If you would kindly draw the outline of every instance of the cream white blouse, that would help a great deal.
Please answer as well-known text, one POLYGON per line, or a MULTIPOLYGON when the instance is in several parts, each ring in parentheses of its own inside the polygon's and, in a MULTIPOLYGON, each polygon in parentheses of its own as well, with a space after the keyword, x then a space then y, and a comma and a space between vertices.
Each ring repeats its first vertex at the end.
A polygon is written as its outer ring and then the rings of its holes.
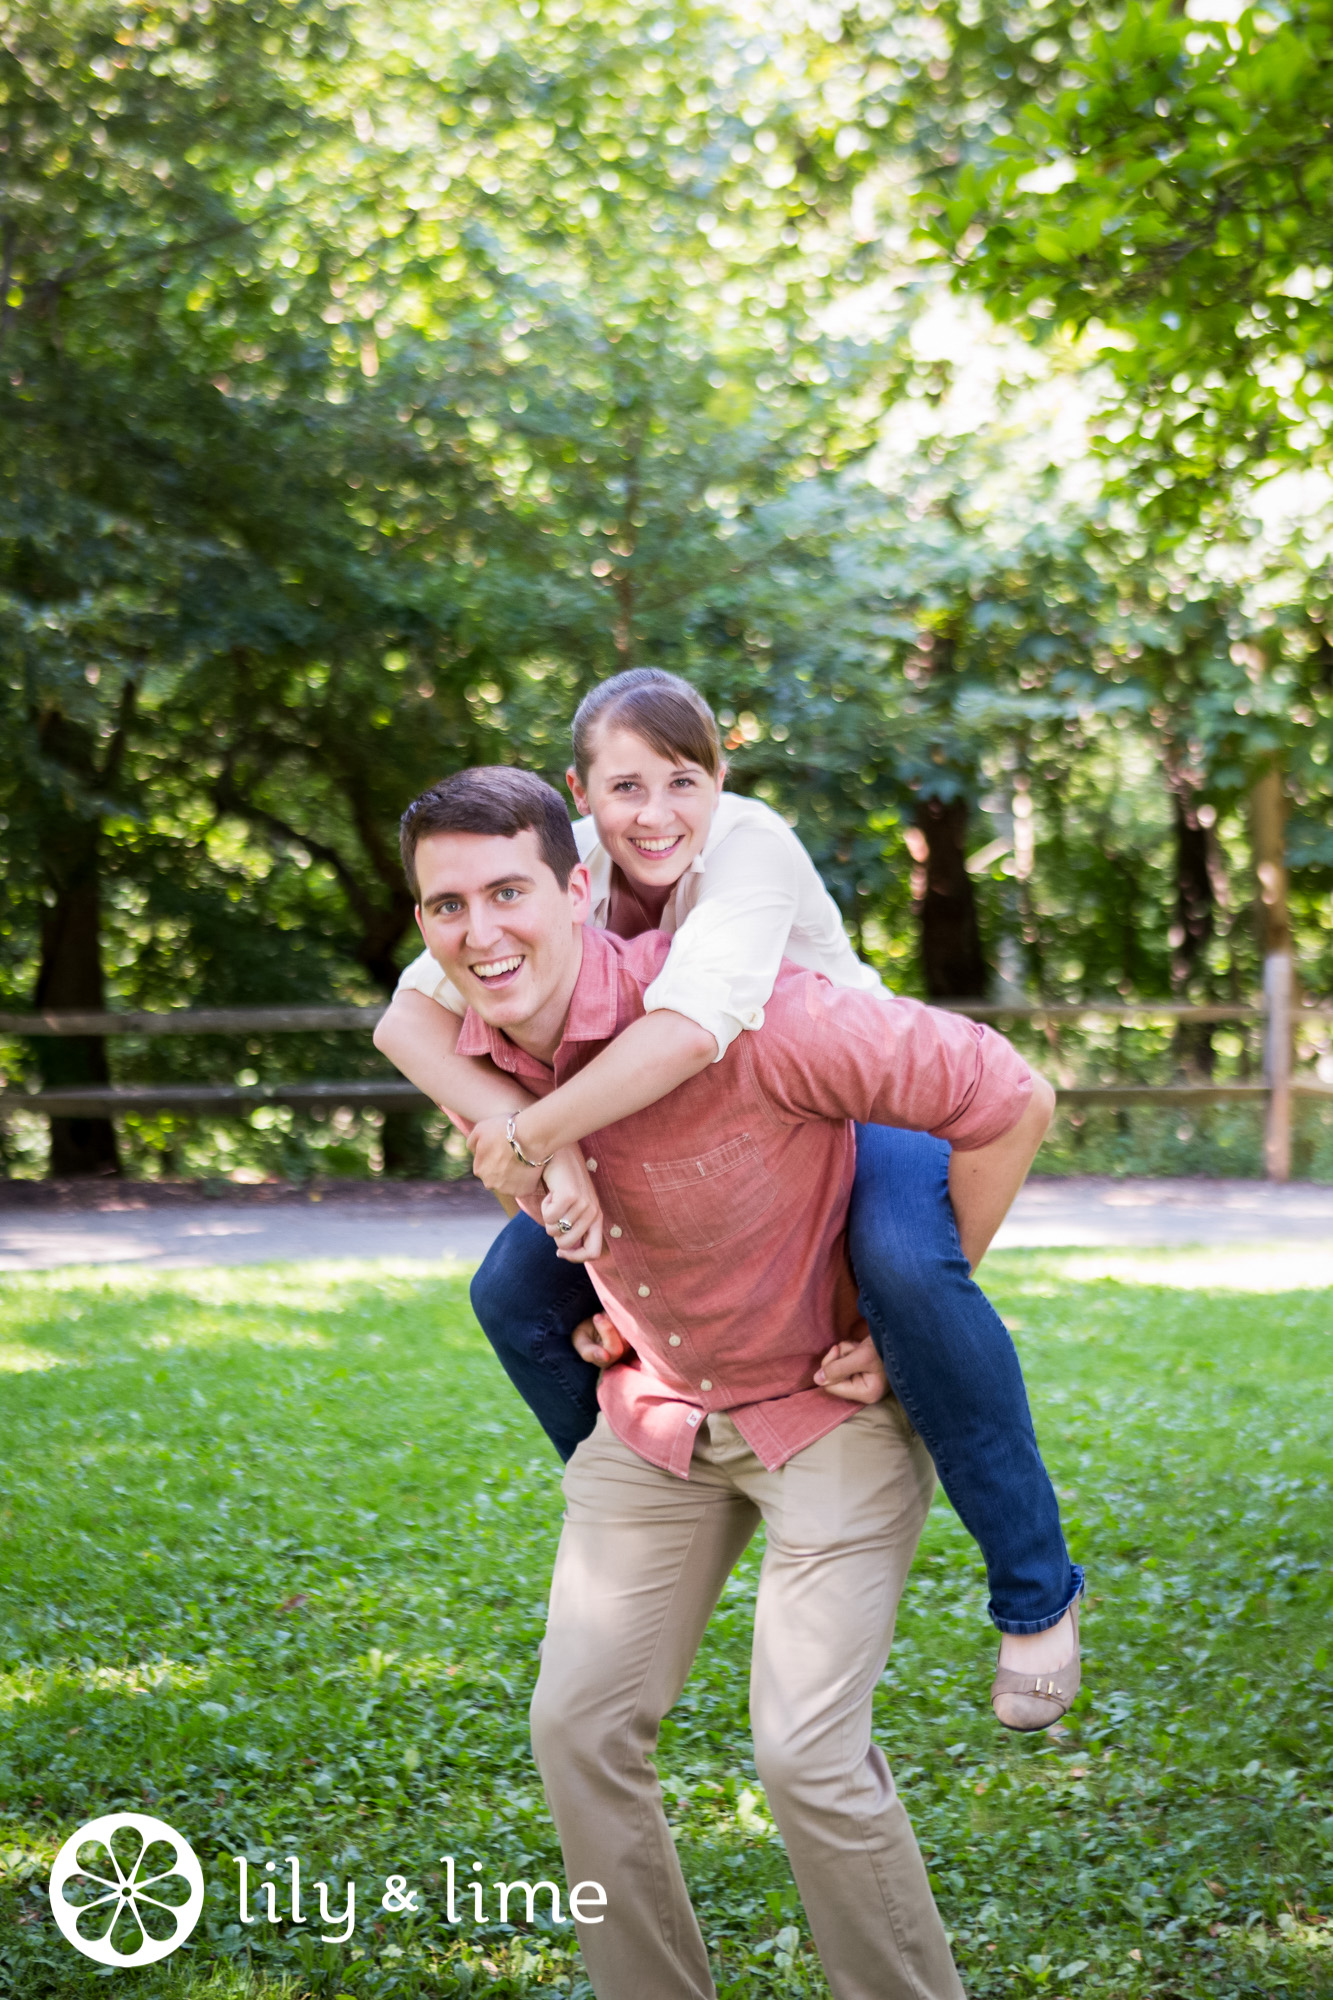
MULTIPOLYGON (((782 817, 762 801, 722 792, 702 851, 675 885, 659 925, 674 940, 661 972, 645 993, 645 1010, 669 1009, 697 1022, 716 1037, 720 1059, 741 1030, 761 1028, 782 957, 825 974, 834 985, 885 992, 882 981, 853 952, 838 910, 801 843, 782 817)), ((573 823, 577 848, 591 875, 593 924, 605 928, 609 916, 612 863, 599 841, 592 817, 573 823)), ((457 1014, 466 1012, 466 1002, 425 950, 401 973, 399 989, 419 990, 457 1014)))

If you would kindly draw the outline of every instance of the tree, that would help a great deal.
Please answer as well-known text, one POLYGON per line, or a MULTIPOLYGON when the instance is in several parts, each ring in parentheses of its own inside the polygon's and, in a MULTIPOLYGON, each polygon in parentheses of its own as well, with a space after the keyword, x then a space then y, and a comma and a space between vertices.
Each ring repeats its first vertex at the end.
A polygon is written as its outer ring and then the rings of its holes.
MULTIPOLYGON (((0 482, 0 640, 7 659, 5 723, 26 776, 20 814, 44 873, 47 898, 36 983, 37 1004, 57 1008, 101 1006, 100 908, 101 824, 125 783, 126 747, 147 680, 171 662, 177 648, 170 602, 190 539, 227 531, 217 489, 229 485, 208 352, 182 340, 182 315, 171 310, 199 269, 247 234, 254 212, 234 183, 262 177, 274 152, 307 137, 316 123, 296 86, 335 34, 336 9, 308 0, 286 13, 283 36, 244 7, 226 3, 203 14, 169 5, 129 16, 96 0, 61 12, 9 6, 0 25, 0 112, 6 172, 0 219, 0 420, 8 442, 0 482)), ((52 1164, 57 1172, 116 1171, 116 1146, 108 1120, 53 1121, 52 1164)), ((106 1080, 105 1049, 92 1039, 42 1042, 38 1059, 50 1084, 106 1080)), ((253 289, 243 280, 235 308, 254 307, 253 289)))
POLYGON ((1053 103, 1028 102, 983 162, 961 166, 932 220, 936 238, 955 260, 960 282, 981 293, 996 316, 1018 320, 1038 339, 1055 326, 1102 330, 1101 358, 1122 390, 1107 442, 1137 467, 1138 501, 1170 522, 1189 524, 1233 490, 1236 480, 1326 455, 1328 437, 1328 371, 1333 352, 1327 297, 1333 282, 1333 168, 1328 107, 1333 100, 1333 16, 1327 0, 1306 0, 1279 15, 1248 8, 1233 22, 1193 20, 1161 3, 1129 10, 1070 55, 1063 87, 1053 103))

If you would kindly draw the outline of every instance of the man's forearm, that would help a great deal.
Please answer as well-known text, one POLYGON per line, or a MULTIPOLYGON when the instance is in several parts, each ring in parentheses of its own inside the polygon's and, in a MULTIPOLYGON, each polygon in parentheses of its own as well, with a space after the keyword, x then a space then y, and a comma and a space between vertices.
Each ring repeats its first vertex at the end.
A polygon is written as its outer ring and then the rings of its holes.
POLYGON ((461 1057, 456 1054, 461 1018, 417 990, 408 989, 397 993, 374 1031, 374 1045, 431 1100, 473 1124, 483 1119, 514 1113, 534 1102, 529 1092, 485 1058, 461 1057))
POLYGON ((1000 1138, 983 1147, 967 1151, 953 1150, 949 1167, 949 1188, 963 1250, 973 1271, 984 1256, 1023 1183, 1050 1124, 1056 1093, 1043 1077, 1035 1076, 1032 1095, 1018 1123, 1000 1138))

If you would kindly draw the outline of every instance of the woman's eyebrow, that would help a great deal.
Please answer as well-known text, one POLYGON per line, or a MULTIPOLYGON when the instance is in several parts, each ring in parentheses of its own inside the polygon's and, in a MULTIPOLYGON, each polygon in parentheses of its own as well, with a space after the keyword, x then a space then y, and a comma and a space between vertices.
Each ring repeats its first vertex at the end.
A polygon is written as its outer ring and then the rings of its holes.
MULTIPOLYGON (((672 775, 695 775, 701 771, 702 767, 692 763, 686 762, 672 766, 672 775)), ((608 774, 607 783, 621 782, 631 779, 641 781, 641 774, 637 770, 608 774)))

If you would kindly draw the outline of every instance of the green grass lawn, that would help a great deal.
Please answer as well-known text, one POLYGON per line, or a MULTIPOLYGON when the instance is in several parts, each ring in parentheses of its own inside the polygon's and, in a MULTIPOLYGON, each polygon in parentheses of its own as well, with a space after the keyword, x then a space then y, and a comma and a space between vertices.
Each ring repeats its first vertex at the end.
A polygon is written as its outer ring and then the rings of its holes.
MULTIPOLYGON (((0 1994, 47 2000, 113 1989, 126 1996, 374 1997, 584 1990, 567 1929, 445 1923, 440 1856, 493 1880, 563 1876, 527 1743, 525 1718, 560 1507, 554 1460, 497 1371, 467 1312, 464 1282, 366 1264, 171 1273, 55 1273, 0 1286, 0 1994), (153 1813, 186 1835, 203 1862, 209 1893, 192 1943, 151 1970, 103 1972, 64 1943, 45 1899, 51 1858, 73 1828, 113 1808, 153 1813), (345 1947, 237 1916, 237 1855, 256 1877, 298 1855, 307 1882, 357 1883, 357 1924, 345 1947), (380 1907, 392 1872, 426 1905, 414 1917, 380 1907)), ((1333 1995, 1333 1673, 1329 1673, 1333 1305, 1326 1294, 1181 1290, 1168 1259, 1138 1258, 1134 1282, 1081 1278, 1079 1254, 1005 1253, 987 1265, 988 1286, 1015 1326, 1076 1553, 1090 1565, 1085 1694, 1058 1740, 1006 1737, 985 1705, 993 1649, 976 1551, 938 1504, 910 1584, 880 1705, 880 1733, 922 1842, 971 1995, 1188 1996, 1333 1995)), ((734 1576, 658 1760, 687 1871, 725 1996, 824 1992, 749 1756, 744 1688, 757 1553, 734 1576)))

